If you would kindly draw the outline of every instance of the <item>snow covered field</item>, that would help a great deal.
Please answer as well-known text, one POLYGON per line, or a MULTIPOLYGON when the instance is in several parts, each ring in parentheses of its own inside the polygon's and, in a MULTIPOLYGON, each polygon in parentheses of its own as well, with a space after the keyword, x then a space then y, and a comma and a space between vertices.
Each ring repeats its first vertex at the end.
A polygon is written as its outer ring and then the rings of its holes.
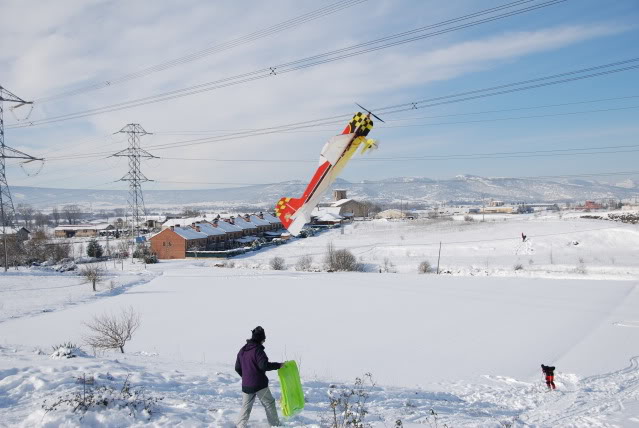
POLYGON ((333 229, 310 239, 301 239, 279 248, 270 248, 259 253, 248 253, 235 264, 253 268, 268 268, 269 260, 276 256, 283 257, 292 270, 299 257, 307 255, 313 256, 316 267, 320 267, 327 244, 331 241, 337 249, 349 248, 370 271, 384 270, 386 264, 393 263, 389 270, 404 273, 416 273, 420 263, 426 259, 435 269, 441 241, 441 271, 455 275, 490 276, 502 276, 587 279, 636 279, 639 275, 639 226, 626 224, 575 218, 561 218, 556 214, 540 215, 504 215, 486 216, 486 222, 481 222, 482 215, 474 215, 475 221, 466 223, 461 217, 455 220, 375 221, 359 222, 345 226, 344 231, 333 229), (522 243, 521 232, 527 235, 527 241, 522 243), (516 265, 521 265, 521 269, 515 270, 516 265))
MULTIPOLYGON (((211 260, 172 261, 149 267, 146 274, 127 268, 118 281, 137 284, 93 297, 86 283, 72 299, 76 304, 65 304, 73 278, 66 276, 0 276, 4 307, 0 314, 0 426, 233 426, 241 399, 239 379, 232 369, 236 353, 255 324, 266 327, 266 349, 272 360, 296 359, 300 365, 308 403, 305 412, 286 422, 287 426, 317 426, 327 414, 329 385, 348 383, 370 371, 378 384, 372 391, 369 405, 371 423, 391 427, 398 418, 406 425, 502 427, 507 426, 639 426, 639 229, 635 226, 592 220, 529 217, 521 220, 486 222, 368 222, 347 227, 343 235, 337 230, 238 258, 235 268, 217 268, 211 260), (144 386, 149 394, 163 398, 151 419, 122 410, 90 412, 83 418, 64 409, 46 413, 40 408, 44 401, 81 388, 76 378, 92 374, 98 384, 120 387, 128 375, 133 386, 144 386), (50 359, 51 346, 66 341, 81 342, 88 329, 82 324, 96 314, 112 313, 130 305, 139 312, 143 323, 124 353, 66 359, 50 359), (297 272, 292 268, 299 256, 312 255, 318 267, 327 242, 354 251, 370 272, 362 273, 297 272), (426 259, 435 265, 440 240, 442 244, 442 269, 452 275, 416 274, 418 263, 426 259), (546 394, 539 367, 541 363, 556 365, 558 391, 546 394), (268 261, 276 255, 285 258, 290 271, 268 271, 268 261), (398 273, 374 273, 384 266, 385 257, 398 273), (52 313, 36 310, 55 300, 52 313), (4 308, 20 307, 10 318, 4 308), (528 243, 521 243, 520 232, 528 234, 528 243)), ((258 404, 252 416, 253 426, 265 426, 265 414, 258 404)), ((276 373, 270 375, 276 397, 280 394, 276 373)))

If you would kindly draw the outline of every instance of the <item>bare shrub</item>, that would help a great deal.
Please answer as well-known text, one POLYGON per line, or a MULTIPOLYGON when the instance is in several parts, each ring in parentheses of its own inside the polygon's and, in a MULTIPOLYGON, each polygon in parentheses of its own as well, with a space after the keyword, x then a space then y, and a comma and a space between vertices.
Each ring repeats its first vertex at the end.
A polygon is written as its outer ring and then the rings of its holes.
POLYGON ((388 273, 396 273, 396 271, 394 263, 387 257, 385 257, 383 261, 382 270, 383 272, 388 273))
POLYGON ((86 281, 92 284, 92 288, 95 293, 96 289, 96 284, 102 282, 104 279, 104 271, 99 265, 95 264, 93 265, 88 265, 80 270, 79 274, 84 277, 86 281))
POLYGON ((70 341, 65 342, 57 345, 52 346, 52 354, 49 356, 54 359, 66 359, 73 358, 86 355, 76 344, 70 341))
POLYGON ((474 217, 470 215, 465 215, 464 217, 464 221, 469 222, 474 222, 474 217))
POLYGON ((272 270, 285 270, 286 268, 285 260, 281 257, 274 257, 270 260, 269 264, 272 270))
POLYGON ((77 378, 75 383, 81 385, 81 388, 76 387, 52 400, 52 402, 44 401, 42 407, 47 412, 55 411, 63 407, 69 408, 73 413, 78 412, 82 413, 80 421, 86 412, 93 410, 97 411, 110 408, 127 409, 130 416, 140 416, 149 419, 155 411, 158 403, 164 397, 158 397, 148 394, 143 387, 132 387, 128 375, 121 388, 115 388, 110 385, 96 385, 95 377, 83 375, 77 378))
POLYGON ((367 402, 370 397, 372 391, 376 385, 370 373, 366 373, 363 378, 356 378, 354 385, 351 387, 338 387, 335 385, 331 385, 328 393, 329 399, 329 415, 323 418, 322 425, 334 428, 354 427, 357 428, 372 427, 371 423, 366 422, 366 416, 369 412, 367 406, 367 402))
POLYGON ((583 258, 581 258, 579 259, 579 263, 575 268, 575 272, 579 274, 585 275, 587 273, 585 264, 583 258))
POLYGON ((418 267, 418 273, 423 274, 430 273, 434 270, 433 269, 431 265, 428 261, 424 261, 420 263, 418 267))
POLYGON ((519 263, 514 266, 514 270, 517 271, 524 270, 523 265, 520 263, 519 263))
POLYGON ((357 260, 353 253, 346 249, 339 250, 335 250, 334 245, 329 242, 325 256, 324 262, 329 271, 363 271, 363 265, 357 262, 357 260))
POLYGON ((140 315, 131 307, 121 311, 119 316, 107 314, 99 316, 95 316, 91 322, 85 324, 94 334, 85 338, 85 342, 91 347, 98 350, 119 349, 121 353, 124 353, 124 346, 132 337, 134 333, 140 325, 140 315))
POLYGON ((312 256, 308 255, 304 255, 299 259, 298 260, 295 267, 297 271, 310 271, 312 268, 312 264, 313 260, 312 256))

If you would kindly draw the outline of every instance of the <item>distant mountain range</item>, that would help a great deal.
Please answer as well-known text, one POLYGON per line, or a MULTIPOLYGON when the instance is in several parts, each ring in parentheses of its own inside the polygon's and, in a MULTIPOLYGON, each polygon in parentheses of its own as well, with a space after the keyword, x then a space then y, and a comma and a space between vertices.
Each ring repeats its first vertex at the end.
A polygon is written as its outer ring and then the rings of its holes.
MULTIPOLYGON (((639 187, 631 180, 626 180, 614 185, 585 180, 561 180, 506 178, 489 178, 465 175, 445 180, 435 180, 422 177, 399 177, 376 181, 351 182, 339 179, 332 185, 333 189, 346 189, 348 197, 384 204, 414 202, 428 205, 441 202, 456 203, 476 203, 484 199, 497 199, 509 202, 582 202, 586 200, 617 199, 631 199, 639 197, 639 187)), ((193 190, 150 190, 143 192, 147 208, 168 209, 180 209, 186 206, 207 208, 258 207, 270 207, 283 196, 300 196, 306 184, 297 180, 279 183, 232 188, 193 190)), ((126 207, 127 191, 118 190, 63 189, 14 186, 12 190, 15 204, 26 203, 42 209, 69 204, 76 204, 96 210, 126 207)), ((332 197, 328 192, 326 199, 332 197)))

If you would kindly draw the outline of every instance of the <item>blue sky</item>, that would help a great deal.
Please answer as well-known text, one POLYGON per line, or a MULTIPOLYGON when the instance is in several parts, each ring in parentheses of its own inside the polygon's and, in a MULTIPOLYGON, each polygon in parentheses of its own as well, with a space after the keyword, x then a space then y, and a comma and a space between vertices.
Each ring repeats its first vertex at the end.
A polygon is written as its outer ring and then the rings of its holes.
MULTIPOLYGON (((14 161, 9 161, 8 178, 11 185, 77 188, 126 188, 126 183, 109 183, 126 174, 126 159, 98 157, 62 161, 52 158, 78 153, 115 152, 126 148, 125 137, 113 133, 128 123, 139 123, 154 135, 143 138, 142 147, 219 134, 219 130, 259 128, 355 112, 354 101, 374 108, 508 83, 639 57, 639 3, 635 0, 572 0, 547 8, 297 72, 155 104, 48 125, 6 129, 6 144, 31 154, 51 158, 37 176, 27 176, 14 161)), ((380 149, 365 161, 354 160, 342 174, 346 180, 372 180, 400 176, 423 176, 442 180, 460 174, 521 177, 637 170, 638 152, 628 151, 595 155, 482 159, 374 161, 378 158, 567 149, 638 144, 639 124, 637 117, 639 97, 537 109, 508 111, 512 109, 639 95, 638 69, 586 80, 385 116, 388 128, 378 122, 371 136, 381 140, 380 149), (612 109, 604 111, 561 116, 488 121, 492 119, 612 109), (397 119, 461 115, 417 120, 397 119), (462 115, 494 110, 506 112, 462 115)), ((71 0, 58 2, 4 1, 0 25, 3 48, 0 52, 0 84, 25 99, 37 99, 93 83, 109 80, 270 26, 334 2, 298 1, 249 2, 221 1, 112 2, 71 0)), ((246 45, 125 83, 72 97, 36 104, 29 120, 38 120, 126 101, 234 75, 336 49, 500 5, 507 1, 370 1, 246 45)), ((324 140, 341 131, 342 124, 290 132, 150 152, 159 156, 195 159, 299 159, 307 162, 224 162, 160 159, 143 163, 143 173, 158 181, 147 185, 151 189, 216 187, 197 183, 238 182, 258 183, 309 178, 324 140)), ((599 177, 603 181, 618 182, 639 176, 599 177)), ((5 111, 6 126, 18 123, 10 111, 5 111)), ((37 165, 31 165, 26 172, 34 173, 37 165)))

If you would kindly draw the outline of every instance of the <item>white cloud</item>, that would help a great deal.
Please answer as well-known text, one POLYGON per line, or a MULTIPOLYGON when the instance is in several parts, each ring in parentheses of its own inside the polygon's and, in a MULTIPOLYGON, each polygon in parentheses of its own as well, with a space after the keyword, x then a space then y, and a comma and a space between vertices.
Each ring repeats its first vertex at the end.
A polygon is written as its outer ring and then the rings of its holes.
MULTIPOLYGON (((408 100, 418 87, 494 68, 532 54, 554 50, 620 31, 610 25, 588 26, 571 25, 531 31, 510 32, 463 42, 463 33, 433 39, 259 81, 156 104, 58 124, 47 128, 9 132, 15 147, 31 152, 57 147, 55 154, 124 149, 110 140, 85 145, 84 140, 118 131, 125 123, 139 122, 149 131, 255 128, 326 116, 353 109, 354 99, 375 106, 408 100)), ((98 82, 196 51, 219 41, 228 40, 319 7, 312 0, 290 9, 291 2, 255 2, 240 8, 236 2, 199 2, 194 0, 186 2, 96 2, 70 1, 56 9, 44 1, 35 15, 40 27, 31 30, 12 24, 7 31, 21 47, 0 55, 0 65, 9 65, 7 86, 22 97, 38 98, 69 86, 74 82, 98 82)), ((229 51, 124 84, 42 105, 34 112, 34 119, 103 106, 217 79, 344 46, 400 30, 387 22, 413 23, 414 27, 478 7, 460 3, 432 11, 424 4, 423 9, 431 14, 406 15, 405 9, 391 1, 378 6, 347 11, 229 51), (367 28, 346 24, 356 14, 367 28)), ((186 157, 315 158, 319 148, 328 135, 303 133, 270 136, 156 152, 160 155, 186 157)), ((168 170, 145 171, 149 177, 165 176, 176 181, 273 181, 308 175, 309 165, 243 164, 221 164, 201 162, 177 162, 168 170)), ((97 168, 89 180, 63 179, 56 185, 75 187, 118 179, 126 165, 113 162, 113 169, 97 168)), ((47 175, 75 169, 76 162, 50 162, 41 177, 18 182, 48 185, 47 175)), ((143 145, 182 140, 189 137, 146 136, 143 145)), ((16 0, 9 5, 17 17, 30 8, 16 0)))

